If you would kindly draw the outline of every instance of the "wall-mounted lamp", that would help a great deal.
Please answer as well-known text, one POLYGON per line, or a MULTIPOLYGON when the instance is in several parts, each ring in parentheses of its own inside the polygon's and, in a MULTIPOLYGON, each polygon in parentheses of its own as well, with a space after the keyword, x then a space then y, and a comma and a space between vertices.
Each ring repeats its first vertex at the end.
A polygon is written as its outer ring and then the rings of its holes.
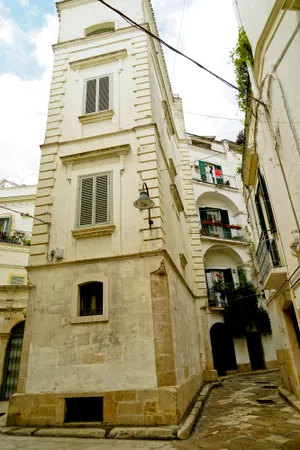
POLYGON ((150 199, 148 187, 146 183, 143 183, 142 191, 140 193, 138 200, 136 200, 133 204, 133 206, 140 210, 144 210, 148 209, 149 215, 149 219, 148 221, 149 225, 150 230, 151 229, 153 224, 153 220, 151 218, 151 208, 155 206, 155 205, 154 201, 150 199))

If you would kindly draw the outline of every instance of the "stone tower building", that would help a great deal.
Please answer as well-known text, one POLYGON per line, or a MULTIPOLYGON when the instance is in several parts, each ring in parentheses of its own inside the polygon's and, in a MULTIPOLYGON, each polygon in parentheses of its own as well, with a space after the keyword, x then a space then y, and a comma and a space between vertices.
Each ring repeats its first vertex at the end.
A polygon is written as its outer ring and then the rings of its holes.
MULTIPOLYGON (((199 234, 198 217, 194 198, 187 138, 185 132, 181 100, 173 96, 161 47, 144 33, 130 26, 116 14, 96 0, 64 0, 57 4, 60 21, 59 41, 54 47, 54 65, 45 142, 41 147, 41 161, 35 215, 49 224, 35 223, 28 274, 31 285, 18 391, 11 399, 7 424, 44 426, 61 425, 67 422, 98 422, 110 424, 137 425, 178 424, 204 380, 215 378, 203 307, 207 299, 199 234), (133 206, 141 190, 147 201, 147 186, 154 205, 149 209, 141 211, 133 206)), ((113 6, 122 10, 137 22, 157 33, 153 11, 149 0, 108 0, 113 6)))

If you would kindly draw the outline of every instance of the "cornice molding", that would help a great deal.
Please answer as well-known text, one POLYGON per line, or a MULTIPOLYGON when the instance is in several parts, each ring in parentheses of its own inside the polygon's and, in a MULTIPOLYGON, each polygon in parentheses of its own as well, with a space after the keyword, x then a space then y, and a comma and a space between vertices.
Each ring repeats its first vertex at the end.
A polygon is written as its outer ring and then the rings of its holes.
POLYGON ((60 156, 61 161, 66 165, 70 165, 98 159, 113 156, 125 155, 131 150, 131 146, 129 145, 124 145, 96 150, 89 151, 75 154, 72 154, 64 156, 60 156))
POLYGON ((74 70, 79 70, 91 67, 97 66, 111 62, 114 62, 127 57, 127 50, 125 49, 124 49, 112 52, 83 59, 69 62, 70 67, 74 70))
POLYGON ((95 123, 96 122, 108 120, 112 119, 114 112, 113 110, 106 110, 108 111, 103 111, 95 113, 83 115, 78 117, 79 121, 83 124, 95 123))
POLYGON ((72 230, 72 234, 74 238, 79 239, 84 239, 94 237, 104 236, 111 235, 114 231, 116 227, 114 226, 116 225, 104 225, 102 226, 97 226, 86 228, 81 228, 74 230, 72 230))
POLYGON ((271 37, 270 35, 271 31, 275 24, 279 18, 279 23, 286 12, 282 9, 285 2, 285 0, 276 0, 272 10, 267 20, 264 28, 257 43, 254 56, 254 75, 256 80, 258 81, 261 73, 262 68, 262 64, 264 57, 264 55, 272 40, 276 30, 275 29, 271 37), (281 17, 278 16, 281 15, 281 17))
POLYGON ((33 201, 33 203, 36 199, 36 195, 34 194, 30 194, 28 195, 24 195, 5 197, 0 197, 0 204, 18 202, 22 202, 33 201))
POLYGON ((87 4, 93 2, 95 2, 95 0, 63 0, 61 1, 57 1, 56 4, 57 11, 60 13, 61 10, 64 9, 75 7, 83 4, 87 4))

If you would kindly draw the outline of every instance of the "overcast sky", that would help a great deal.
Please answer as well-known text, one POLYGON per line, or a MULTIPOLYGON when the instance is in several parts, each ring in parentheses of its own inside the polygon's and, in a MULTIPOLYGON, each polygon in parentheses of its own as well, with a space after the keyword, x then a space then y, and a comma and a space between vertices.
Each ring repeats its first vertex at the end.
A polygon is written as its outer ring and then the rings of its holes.
MULTIPOLYGON (((51 44, 56 43, 58 28, 54 0, 0 0, 0 147, 1 151, 0 168, 0 178, 6 178, 28 184, 36 182, 40 155, 39 144, 43 143, 45 129, 52 64, 52 53, 51 44)), ((232 6, 232 0, 187 0, 183 15, 184 0, 152 0, 161 36, 173 46, 177 45, 181 20, 182 26, 179 49, 229 81, 236 83, 230 59, 230 52, 235 44, 237 36, 237 27, 232 6)), ((219 138, 235 139, 237 133, 242 127, 242 122, 237 120, 223 120, 204 117, 199 114, 237 119, 243 117, 238 110, 235 98, 235 92, 195 66, 178 56, 176 61, 173 52, 167 52, 166 57, 174 92, 182 97, 186 121, 187 131, 198 135, 215 135, 219 138)), ((126 2, 124 1, 124 11, 126 14, 126 2)))

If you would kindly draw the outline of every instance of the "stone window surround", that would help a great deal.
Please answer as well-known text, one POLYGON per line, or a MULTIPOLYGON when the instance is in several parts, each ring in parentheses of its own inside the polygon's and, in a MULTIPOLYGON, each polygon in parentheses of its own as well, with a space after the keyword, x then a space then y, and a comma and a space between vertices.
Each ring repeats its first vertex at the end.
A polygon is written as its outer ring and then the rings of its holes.
POLYGON ((106 73, 92 77, 86 78, 84 80, 84 91, 82 107, 81 112, 83 113, 77 119, 83 124, 93 123, 95 122, 109 120, 113 118, 114 112, 114 91, 115 75, 114 71, 109 73, 106 73), (85 113, 86 106, 87 86, 87 82, 96 78, 97 82, 96 105, 98 105, 99 97, 98 87, 98 83, 100 78, 104 78, 109 77, 109 109, 105 110, 97 111, 90 113, 85 113))
MULTIPOLYGON (((69 64, 72 70, 79 71, 87 68, 94 67, 107 64, 113 62, 120 62, 127 57, 127 49, 123 49, 103 54, 90 57, 79 60, 73 61, 72 60, 69 64)), ((86 86, 87 78, 85 81, 84 93, 84 97, 82 111, 82 115, 79 116, 78 119, 82 124, 87 124, 107 120, 111 120, 114 114, 113 105, 114 101, 113 83, 114 85, 114 73, 109 73, 101 76, 109 75, 110 79, 110 109, 105 111, 95 112, 96 113, 85 114, 85 102, 86 86)))
POLYGON ((79 324, 101 322, 106 322, 109 320, 108 315, 108 307, 110 299, 110 282, 109 278, 101 274, 88 274, 78 278, 73 284, 72 296, 71 307, 71 324, 79 324), (83 316, 79 316, 80 300, 80 286, 88 283, 92 283, 94 282, 99 282, 103 284, 103 315, 83 316))

